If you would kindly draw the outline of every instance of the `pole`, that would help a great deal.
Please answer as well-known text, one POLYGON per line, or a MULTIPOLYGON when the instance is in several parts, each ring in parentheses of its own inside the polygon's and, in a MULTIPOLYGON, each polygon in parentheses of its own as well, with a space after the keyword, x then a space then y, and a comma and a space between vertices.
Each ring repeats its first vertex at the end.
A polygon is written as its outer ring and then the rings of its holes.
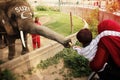
POLYGON ((58 6, 59 4, 59 12, 60 10, 61 1, 59 0, 58 6))
POLYGON ((73 26, 72 17, 72 13, 70 11, 70 23, 71 29, 71 33, 73 33, 73 26))

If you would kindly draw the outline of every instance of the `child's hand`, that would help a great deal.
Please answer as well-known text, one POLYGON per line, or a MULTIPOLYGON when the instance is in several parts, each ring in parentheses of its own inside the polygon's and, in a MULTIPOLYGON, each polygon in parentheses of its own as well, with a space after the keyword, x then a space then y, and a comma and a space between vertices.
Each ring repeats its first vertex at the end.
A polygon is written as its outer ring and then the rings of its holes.
POLYGON ((73 46, 73 50, 76 50, 78 53, 78 54, 82 55, 80 53, 81 53, 81 49, 83 49, 79 46, 73 46))
POLYGON ((73 46, 73 48, 74 50, 82 48, 79 46, 73 46))

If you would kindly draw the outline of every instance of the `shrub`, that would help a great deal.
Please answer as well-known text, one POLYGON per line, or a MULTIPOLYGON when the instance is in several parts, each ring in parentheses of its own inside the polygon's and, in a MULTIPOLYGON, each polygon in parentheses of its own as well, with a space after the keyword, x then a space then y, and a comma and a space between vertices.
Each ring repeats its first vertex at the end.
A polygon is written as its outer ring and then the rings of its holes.
POLYGON ((115 2, 107 3, 106 6, 106 10, 109 12, 115 12, 119 10, 120 8, 119 2, 117 1, 113 1, 115 2))
POLYGON ((0 64, 3 64, 5 62, 1 60, 0 59, 0 64))
MULTIPOLYGON (((53 57, 49 58, 46 60, 40 62, 37 67, 43 69, 45 69, 50 66, 54 64, 58 64, 60 59, 63 59, 64 63, 64 67, 67 68, 68 68, 69 72, 68 75, 72 76, 73 77, 77 77, 88 76, 91 72, 91 71, 88 65, 88 60, 86 59, 82 56, 78 55, 76 51, 75 51, 71 48, 64 48, 66 49, 62 49, 64 50, 60 52, 53 57)), ((77 44, 79 44, 78 42, 77 44)))
POLYGON ((43 6, 37 6, 36 9, 38 11, 59 11, 59 8, 55 7, 51 7, 43 6))
POLYGON ((61 53, 61 52, 57 54, 53 57, 49 58, 45 60, 41 60, 40 64, 37 65, 37 68, 45 69, 50 66, 54 64, 58 64, 60 59, 65 55, 61 53))
POLYGON ((0 72, 0 80, 17 80, 17 78, 15 76, 10 70, 6 69, 0 72))
POLYGON ((89 25, 91 32, 92 30, 93 36, 94 38, 97 34, 97 30, 98 20, 98 13, 99 9, 94 9, 87 18, 86 20, 89 25))
POLYGON ((87 76, 91 73, 91 71, 88 65, 88 60, 84 58, 84 57, 77 54, 75 50, 74 52, 72 49, 68 49, 64 51, 64 53, 65 51, 67 55, 64 57, 64 61, 65 67, 70 69, 70 73, 69 74, 74 77, 78 77, 87 76))
POLYGON ((48 7, 44 6, 38 6, 36 7, 37 11, 48 11, 49 10, 48 7))

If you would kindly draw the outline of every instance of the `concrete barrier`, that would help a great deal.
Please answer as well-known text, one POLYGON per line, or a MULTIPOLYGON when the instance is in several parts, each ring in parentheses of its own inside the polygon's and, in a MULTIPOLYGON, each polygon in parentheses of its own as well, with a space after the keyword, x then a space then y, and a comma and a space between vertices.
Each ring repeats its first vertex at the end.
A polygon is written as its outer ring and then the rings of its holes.
MULTIPOLYGON (((36 51, 31 51, 30 53, 23 55, 12 60, 0 65, 0 68, 1 70, 6 69, 6 68, 11 70, 17 73, 17 72, 21 73, 20 72, 26 71, 32 67, 36 67, 37 63, 38 65, 40 61, 43 60, 44 60, 53 56, 59 52, 63 50, 64 47, 60 44, 56 42, 54 42, 48 45, 35 50, 36 51)), ((75 38, 76 33, 74 34, 67 37, 67 38, 71 39, 73 44, 77 41, 76 36, 75 38)))

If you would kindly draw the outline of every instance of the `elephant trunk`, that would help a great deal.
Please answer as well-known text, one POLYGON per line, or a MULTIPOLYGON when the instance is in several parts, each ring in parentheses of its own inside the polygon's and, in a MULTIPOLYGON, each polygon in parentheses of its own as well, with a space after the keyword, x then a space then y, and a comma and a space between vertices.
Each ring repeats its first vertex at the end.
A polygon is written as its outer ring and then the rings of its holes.
POLYGON ((63 36, 48 28, 44 26, 40 26, 32 22, 33 23, 27 23, 29 24, 25 23, 26 25, 23 30, 23 31, 33 34, 37 34, 45 37, 52 40, 56 41, 61 44, 64 45, 64 44, 66 40, 63 36))

